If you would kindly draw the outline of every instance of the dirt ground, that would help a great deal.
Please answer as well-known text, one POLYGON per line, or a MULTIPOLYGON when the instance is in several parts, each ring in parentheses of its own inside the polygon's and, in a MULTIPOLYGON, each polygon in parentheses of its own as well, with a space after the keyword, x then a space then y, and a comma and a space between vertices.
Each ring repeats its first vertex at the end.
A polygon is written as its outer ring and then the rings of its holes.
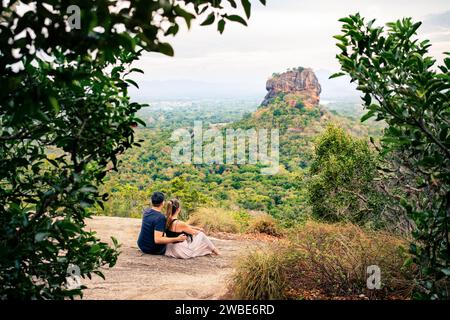
POLYGON ((99 237, 106 242, 110 242, 110 236, 117 238, 122 245, 120 254, 117 264, 112 268, 107 268, 103 270, 106 280, 94 275, 92 280, 83 279, 83 284, 89 288, 84 291, 84 299, 182 299, 219 299, 227 297, 227 280, 232 273, 235 262, 239 256, 264 244, 264 242, 250 239, 238 239, 232 236, 211 237, 211 239, 221 252, 221 256, 208 256, 185 260, 143 254, 137 247, 136 242, 140 229, 141 219, 97 216, 87 222, 87 227, 97 232, 99 237))

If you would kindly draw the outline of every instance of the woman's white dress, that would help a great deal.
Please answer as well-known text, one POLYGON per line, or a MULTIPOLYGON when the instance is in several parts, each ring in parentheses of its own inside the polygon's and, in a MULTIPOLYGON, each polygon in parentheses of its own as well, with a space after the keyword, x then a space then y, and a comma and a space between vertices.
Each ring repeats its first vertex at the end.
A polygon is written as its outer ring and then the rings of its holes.
POLYGON ((207 255, 212 253, 215 248, 214 244, 211 241, 202 231, 197 234, 192 236, 192 241, 185 240, 183 242, 167 244, 166 247, 165 255, 171 257, 176 258, 187 259, 207 255))

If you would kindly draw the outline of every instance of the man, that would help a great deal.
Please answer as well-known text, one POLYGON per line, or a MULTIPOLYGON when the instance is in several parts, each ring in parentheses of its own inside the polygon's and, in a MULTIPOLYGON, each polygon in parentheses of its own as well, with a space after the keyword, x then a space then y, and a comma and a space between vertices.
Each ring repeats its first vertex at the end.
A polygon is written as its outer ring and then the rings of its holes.
POLYGON ((186 235, 181 235, 175 238, 169 238, 165 236, 166 218, 161 212, 164 205, 164 194, 160 192, 154 192, 151 197, 152 207, 151 209, 144 209, 141 229, 137 244, 141 251, 148 254, 163 255, 165 252, 166 244, 171 243, 181 242, 186 240, 186 235))

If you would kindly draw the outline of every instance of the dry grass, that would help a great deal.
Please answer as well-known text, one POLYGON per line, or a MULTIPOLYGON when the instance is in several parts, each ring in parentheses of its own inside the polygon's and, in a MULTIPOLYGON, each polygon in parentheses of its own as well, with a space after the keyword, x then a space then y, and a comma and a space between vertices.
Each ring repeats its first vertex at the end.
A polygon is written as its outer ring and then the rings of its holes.
POLYGON ((354 297, 364 296, 370 299, 404 299, 409 298, 414 287, 414 269, 404 266, 404 262, 408 258, 406 241, 383 232, 369 232, 351 224, 326 224, 314 222, 309 222, 296 233, 292 240, 292 244, 297 256, 289 272, 290 286, 291 291, 317 290, 326 296, 333 297, 339 296, 354 297), (367 288, 367 268, 370 264, 380 266, 382 287, 378 290, 371 290, 367 288))
POLYGON ((278 237, 282 235, 280 228, 278 224, 274 218, 268 215, 259 215, 252 218, 247 229, 247 232, 252 233, 259 233, 266 234, 271 236, 278 237))
POLYGON ((284 270, 284 261, 285 255, 280 250, 268 249, 263 249, 254 251, 241 258, 232 277, 229 290, 232 294, 232 298, 236 299, 251 300, 276 300, 285 298, 285 289, 287 284, 284 270))
POLYGON ((188 222, 194 225, 200 226, 208 232, 217 233, 222 232, 231 233, 267 234, 266 235, 277 237, 281 237, 282 233, 278 223, 274 218, 264 213, 258 214, 251 214, 241 211, 228 210, 220 208, 201 208, 191 215, 188 222))
POLYGON ((237 233, 242 230, 242 226, 236 218, 236 213, 232 211, 227 210, 220 208, 200 208, 190 217, 188 223, 199 226, 205 229, 206 232, 222 232, 237 233))
POLYGON ((307 222, 304 226, 292 231, 290 239, 278 240, 278 245, 261 251, 253 252, 241 258, 233 277, 230 289, 235 298, 242 299, 362 299, 410 299, 414 287, 414 282, 417 272, 412 266, 405 266, 405 260, 410 257, 407 252, 408 241, 380 231, 366 231, 357 226, 350 224, 327 224, 315 222, 307 222), (367 266, 376 265, 381 269, 381 289, 367 289, 367 266))

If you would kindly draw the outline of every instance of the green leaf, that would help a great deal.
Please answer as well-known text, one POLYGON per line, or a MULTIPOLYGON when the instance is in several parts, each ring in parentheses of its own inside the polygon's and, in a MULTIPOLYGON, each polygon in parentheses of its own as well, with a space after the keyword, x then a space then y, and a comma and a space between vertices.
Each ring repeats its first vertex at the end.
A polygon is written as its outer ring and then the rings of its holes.
POLYGON ((144 71, 138 68, 131 68, 129 72, 131 73, 136 72, 144 74, 144 71))
POLYGON ((351 18, 345 17, 346 18, 342 18, 337 21, 345 23, 349 24, 353 24, 353 20, 351 18))
POLYGON ((342 72, 338 72, 333 74, 328 78, 331 79, 343 76, 346 74, 342 72))
POLYGON ((143 119, 138 118, 134 118, 134 121, 139 124, 145 127, 146 125, 145 121, 141 120, 143 119))
POLYGON ((215 20, 215 13, 213 12, 211 13, 210 13, 204 21, 199 25, 204 26, 205 26, 213 24, 215 20))
POLYGON ((366 105, 366 106, 370 106, 372 101, 372 98, 370 94, 368 93, 367 92, 363 99, 366 105))
POLYGON ((171 45, 167 43, 159 43, 157 49, 157 51, 165 55, 170 56, 174 56, 174 51, 171 45))
POLYGON ((237 4, 236 4, 235 0, 228 0, 228 1, 233 8, 237 8, 237 4))
POLYGON ((47 232, 38 232, 37 234, 36 232, 34 239, 36 243, 39 242, 43 241, 44 240, 48 237, 49 233, 47 232))
POLYGON ((343 52, 344 53, 348 52, 347 51, 347 46, 341 43, 337 43, 336 46, 340 48, 343 52))
POLYGON ((449 59, 448 57, 444 59, 445 64, 448 69, 450 69, 450 57, 449 59))
POLYGON ((97 270, 93 271, 93 273, 97 275, 103 279, 104 280, 106 279, 104 275, 101 271, 97 270))
POLYGON ((116 238, 111 236, 111 239, 114 245, 115 248, 116 246, 116 248, 120 247, 120 245, 117 239, 116 238))
POLYGON ((347 43, 347 39, 346 36, 342 35, 336 35, 332 37, 342 42, 343 42, 347 43))
POLYGON ((99 252, 101 249, 100 245, 99 244, 95 244, 91 246, 89 251, 91 254, 95 254, 99 252))
POLYGON ((226 20, 222 19, 218 22, 218 32, 219 30, 220 34, 223 34, 225 27, 226 22, 224 21, 226 20))
POLYGON ((231 21, 240 23, 246 26, 247 26, 247 22, 241 17, 237 15, 226 15, 225 18, 231 21))
POLYGON ((413 264, 413 260, 410 256, 410 258, 406 259, 403 264, 403 267, 408 268, 413 264))
POLYGON ((370 110, 370 111, 366 113, 366 114, 361 117, 361 122, 365 122, 366 121, 370 118, 371 118, 375 115, 375 111, 374 110, 370 110))
POLYGON ((183 9, 178 5, 176 5, 173 9, 179 16, 183 17, 188 27, 188 29, 190 29, 191 23, 192 20, 196 18, 196 16, 189 12, 183 9))
POLYGON ((179 25, 177 24, 175 24, 173 25, 167 29, 166 33, 165 31, 165 36, 171 35, 175 36, 178 33, 179 29, 179 25))
POLYGON ((71 222, 67 220, 63 220, 55 223, 55 224, 57 227, 59 229, 70 234, 74 234, 80 232, 80 227, 74 223, 71 222))
POLYGON ((244 9, 246 15, 248 19, 250 18, 251 14, 251 4, 249 0, 241 0, 242 5, 244 9))
POLYGON ((49 101, 55 113, 55 114, 59 113, 60 109, 60 106, 58 100, 53 96, 49 96, 49 101))
POLYGON ((139 88, 138 84, 133 80, 131 79, 125 79, 126 82, 129 83, 137 88, 139 88))
POLYGON ((445 274, 446 276, 450 277, 450 269, 446 268, 442 269, 441 268, 441 272, 445 274))
POLYGON ((418 22, 414 24, 411 29, 408 33, 407 38, 408 38, 415 34, 417 30, 422 24, 422 22, 418 22))

